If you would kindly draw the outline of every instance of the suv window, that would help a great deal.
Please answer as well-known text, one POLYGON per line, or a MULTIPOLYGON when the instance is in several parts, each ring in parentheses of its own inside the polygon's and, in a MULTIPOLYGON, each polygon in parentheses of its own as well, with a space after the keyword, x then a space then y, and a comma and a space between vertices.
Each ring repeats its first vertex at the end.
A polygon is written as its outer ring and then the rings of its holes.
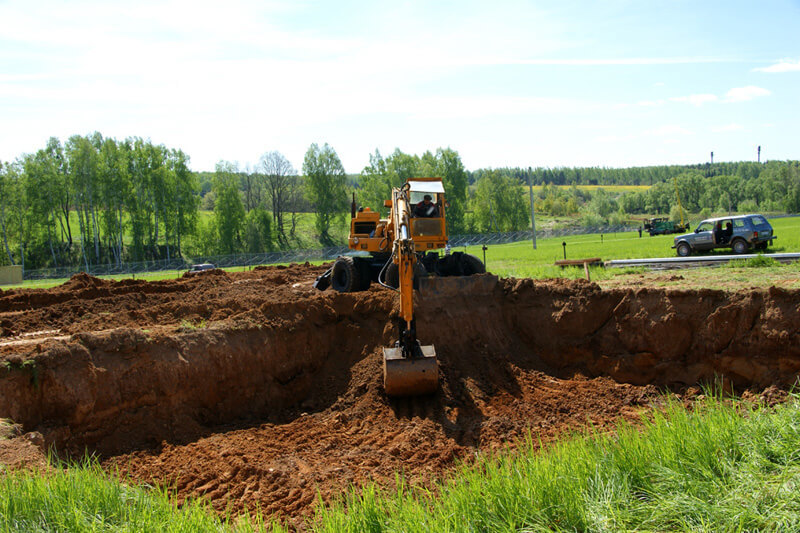
POLYGON ((763 217, 759 216, 755 216, 751 218, 751 220, 754 225, 764 225, 767 223, 765 219, 763 217))
POLYGON ((697 231, 712 231, 713 227, 713 223, 709 222, 703 222, 698 226, 697 231))
POLYGON ((735 219, 734 222, 734 227, 737 228, 744 228, 745 226, 745 219, 735 219))

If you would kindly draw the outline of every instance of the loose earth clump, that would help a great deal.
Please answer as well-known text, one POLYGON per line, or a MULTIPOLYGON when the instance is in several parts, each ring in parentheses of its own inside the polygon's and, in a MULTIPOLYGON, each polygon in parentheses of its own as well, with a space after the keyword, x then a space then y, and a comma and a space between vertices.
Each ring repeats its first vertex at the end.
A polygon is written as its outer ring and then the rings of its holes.
POLYGON ((409 483, 425 485, 476 453, 512 447, 527 433, 544 442, 588 424, 600 429, 638 418, 665 389, 693 396, 699 384, 717 382, 732 391, 770 391, 771 398, 795 382, 800 366, 800 292, 773 289, 731 293, 706 290, 602 289, 583 281, 500 279, 485 274, 466 283, 446 279, 418 296, 418 338, 435 346, 440 363, 440 389, 434 396, 388 399, 381 388, 381 348, 395 340, 396 293, 378 286, 360 293, 317 292, 310 284, 326 267, 295 265, 234 273, 212 271, 168 281, 107 281, 80 274, 54 290, 9 290, 0 293, 0 416, 18 423, 16 433, 0 441, 0 461, 16 466, 36 463, 50 446, 64 456, 80 456, 87 450, 100 456, 104 465, 138 481, 173 486, 179 500, 204 495, 218 511, 279 513, 299 523, 313 510, 318 492, 327 501, 350 486, 372 481, 390 487, 400 471, 409 483))

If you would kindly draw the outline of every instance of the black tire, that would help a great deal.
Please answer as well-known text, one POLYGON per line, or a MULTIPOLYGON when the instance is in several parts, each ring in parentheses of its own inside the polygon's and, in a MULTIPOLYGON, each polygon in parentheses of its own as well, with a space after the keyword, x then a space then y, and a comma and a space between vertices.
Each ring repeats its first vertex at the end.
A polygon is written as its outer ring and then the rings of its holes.
MULTIPOLYGON (((385 274, 385 283, 395 289, 399 288, 399 267, 392 261, 387 268, 385 274)), ((416 263, 414 267, 413 289, 418 289, 420 285, 418 281, 420 277, 427 277, 428 273, 424 267, 420 263, 416 263)))
POLYGON ((463 254, 461 257, 461 269, 462 275, 467 276, 475 274, 485 273, 486 271, 485 266, 482 261, 473 255, 463 254))
POLYGON ((355 257, 354 260, 354 264, 359 277, 359 290, 364 291, 369 289, 372 279, 372 270, 370 261, 364 258, 355 257))
POLYGON ((678 244, 676 250, 678 256, 683 257, 688 257, 692 253, 691 247, 688 243, 682 242, 678 244))
POLYGON ((338 258, 334 264, 331 276, 331 285, 334 290, 344 293, 351 292, 355 292, 361 290, 360 275, 352 257, 347 257, 343 256, 338 258))
POLYGON ((444 277, 458 275, 458 271, 460 264, 460 258, 461 252, 456 252, 439 258, 434 266, 434 273, 439 276, 444 277))
POLYGON ((736 254, 743 254, 747 252, 749 248, 747 242, 740 238, 733 241, 732 246, 733 252, 736 254))
POLYGON ((384 283, 389 286, 395 289, 399 288, 399 268, 394 262, 390 262, 386 269, 384 273, 384 283))

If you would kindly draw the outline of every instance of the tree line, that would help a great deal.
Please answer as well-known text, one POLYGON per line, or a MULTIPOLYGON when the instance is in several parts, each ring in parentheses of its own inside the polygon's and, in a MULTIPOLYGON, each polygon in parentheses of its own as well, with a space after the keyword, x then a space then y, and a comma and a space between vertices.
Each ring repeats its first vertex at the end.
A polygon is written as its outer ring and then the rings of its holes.
POLYGON ((3 263, 20 264, 27 268, 120 262, 131 259, 171 257, 180 254, 184 239, 195 227, 199 202, 194 174, 188 168, 189 158, 183 152, 134 137, 119 141, 94 134, 86 136, 72 136, 63 144, 56 138, 51 138, 45 147, 12 163, 0 164, 0 228, 4 247, 3 263))
POLYGON ((602 188, 591 191, 578 188, 575 182, 566 187, 546 184, 538 190, 535 201, 536 212, 553 216, 571 216, 579 219, 582 224, 590 226, 623 224, 631 220, 631 215, 667 215, 676 220, 680 219, 682 209, 684 218, 693 215, 705 219, 713 213, 753 212, 782 213, 800 213, 800 161, 771 161, 763 164, 745 162, 714 164, 712 168, 688 170, 683 167, 674 167, 675 174, 643 190, 622 192, 614 194, 602 188))
POLYGON ((513 168, 466 170, 457 151, 444 147, 415 156, 397 149, 386 157, 376 150, 360 173, 347 175, 335 150, 327 144, 309 146, 299 172, 279 151, 266 151, 253 167, 241 168, 232 162, 220 161, 213 172, 192 172, 186 153, 136 137, 118 140, 97 134, 70 137, 65 143, 52 137, 41 150, 0 165, 0 229, 3 245, 0 264, 22 264, 26 269, 101 264, 266 251, 312 245, 299 224, 304 214, 314 214, 313 240, 323 245, 339 244, 353 191, 359 204, 386 213, 383 203, 393 188, 414 177, 442 176, 450 207, 446 211, 450 234, 511 231, 529 228, 530 211, 526 183, 542 185, 535 198, 536 213, 575 218, 588 225, 624 223, 632 214, 676 213, 674 177, 685 209, 691 212, 738 210, 800 212, 800 166, 799 162, 719 163, 712 165, 642 167, 625 169, 585 168, 513 168), (653 184, 647 190, 616 194, 600 189, 589 191, 576 186, 613 184, 653 184))
MULTIPOLYGON (((762 172, 764 165, 760 163, 743 161, 686 165, 667 165, 621 168, 593 167, 530 167, 526 168, 512 167, 497 169, 502 175, 509 176, 524 184, 532 183, 535 187, 547 184, 558 185, 569 185, 573 184, 584 185, 651 185, 669 180, 676 176, 687 173, 698 174, 708 177, 719 175, 732 175, 747 179, 757 177, 762 172)), ((476 183, 484 174, 494 171, 491 169, 479 169, 467 173, 471 184, 476 183)))

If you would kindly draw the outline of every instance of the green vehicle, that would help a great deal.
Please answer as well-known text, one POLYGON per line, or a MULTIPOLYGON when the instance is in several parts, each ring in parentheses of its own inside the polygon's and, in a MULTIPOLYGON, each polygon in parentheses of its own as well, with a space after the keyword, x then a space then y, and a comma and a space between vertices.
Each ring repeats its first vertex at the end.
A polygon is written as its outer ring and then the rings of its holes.
POLYGON ((689 230, 689 226, 687 223, 686 225, 671 221, 667 218, 652 218, 654 219, 645 220, 644 229, 648 231, 651 236, 685 232, 689 230))

